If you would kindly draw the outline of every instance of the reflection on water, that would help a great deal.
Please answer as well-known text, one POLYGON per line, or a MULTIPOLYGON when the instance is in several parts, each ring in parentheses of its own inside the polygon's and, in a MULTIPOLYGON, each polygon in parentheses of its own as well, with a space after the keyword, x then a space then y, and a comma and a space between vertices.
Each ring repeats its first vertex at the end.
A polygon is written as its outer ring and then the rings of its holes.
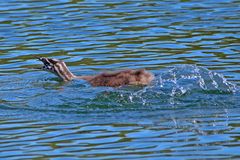
POLYGON ((0 3, 0 123, 0 159, 71 159, 75 158, 90 159, 197 159, 239 159, 239 114, 239 71, 240 5, 238 0, 198 1, 183 0, 179 1, 156 0, 136 1, 121 0, 117 2, 80 0, 61 0, 29 1, 19 2, 15 0, 8 0, 0 3), (41 63, 35 60, 35 56, 55 57, 64 60, 75 74, 93 74, 107 70, 112 70, 128 68, 145 68, 152 71, 156 75, 156 79, 151 85, 143 87, 131 86, 118 88, 92 87, 84 81, 74 81, 67 83, 60 82, 55 76, 45 72, 33 70, 41 63))

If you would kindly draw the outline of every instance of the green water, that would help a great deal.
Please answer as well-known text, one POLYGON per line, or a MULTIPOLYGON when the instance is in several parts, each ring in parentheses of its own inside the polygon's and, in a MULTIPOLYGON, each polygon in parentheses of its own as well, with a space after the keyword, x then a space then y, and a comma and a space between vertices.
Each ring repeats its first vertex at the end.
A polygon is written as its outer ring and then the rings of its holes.
POLYGON ((0 159, 168 159, 240 159, 240 118, 239 114, 240 98, 239 88, 240 74, 240 0, 206 0, 202 1, 180 0, 150 0, 136 1, 120 0, 116 1, 74 0, 27 0, 23 1, 9 0, 0 2, 0 159), (143 87, 135 86, 127 86, 119 88, 97 87, 92 87, 84 81, 74 81, 67 83, 62 82, 52 74, 34 69, 42 64, 36 58, 36 56, 54 57, 65 61, 72 72, 78 75, 85 75, 128 68, 145 68, 155 74, 155 80, 148 86, 143 87))

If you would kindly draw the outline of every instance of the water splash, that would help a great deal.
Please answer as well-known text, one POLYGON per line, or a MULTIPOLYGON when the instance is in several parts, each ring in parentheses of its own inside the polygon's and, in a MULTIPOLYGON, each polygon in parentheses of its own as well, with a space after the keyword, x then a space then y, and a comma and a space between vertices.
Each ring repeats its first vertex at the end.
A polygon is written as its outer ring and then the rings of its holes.
POLYGON ((157 81, 156 85, 160 84, 161 88, 171 88, 171 93, 170 93, 172 96, 185 94, 187 91, 192 92, 201 92, 203 91, 210 92, 212 91, 216 93, 235 93, 237 90, 237 86, 234 84, 226 80, 223 75, 219 74, 220 73, 213 72, 203 67, 199 67, 195 65, 180 65, 182 66, 177 66, 162 74, 157 77, 157 81))
POLYGON ((151 85, 144 87, 123 87, 112 91, 108 91, 103 94, 101 93, 94 98, 92 102, 106 106, 118 106, 130 108, 139 108, 139 106, 148 106, 156 108, 171 107, 186 105, 187 103, 192 105, 197 103, 197 105, 206 105, 205 101, 209 101, 209 105, 217 105, 217 101, 223 97, 230 94, 235 94, 238 89, 236 85, 230 82, 222 75, 218 73, 209 70, 203 67, 199 67, 195 65, 183 65, 179 66, 176 66, 156 76, 155 81, 151 85))

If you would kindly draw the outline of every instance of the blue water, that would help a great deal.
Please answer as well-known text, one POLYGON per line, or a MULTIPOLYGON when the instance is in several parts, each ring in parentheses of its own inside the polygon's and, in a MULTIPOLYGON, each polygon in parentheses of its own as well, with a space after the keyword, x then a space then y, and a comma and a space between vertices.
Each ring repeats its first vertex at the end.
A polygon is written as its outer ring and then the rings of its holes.
POLYGON ((0 159, 174 159, 240 159, 240 139, 239 106, 240 92, 239 88, 240 74, 240 45, 240 2, 236 0, 203 1, 185 0, 177 1, 157 0, 135 1, 121 0, 116 1, 74 0, 64 0, 24 1, 8 0, 0 3, 0 124, 0 159), (92 87, 86 81, 76 80, 66 83, 59 80, 55 75, 34 69, 41 65, 35 56, 42 56, 63 59, 75 75, 86 75, 129 68, 135 69, 144 68, 154 73, 155 79, 149 86, 124 86, 119 88, 103 87, 92 87))

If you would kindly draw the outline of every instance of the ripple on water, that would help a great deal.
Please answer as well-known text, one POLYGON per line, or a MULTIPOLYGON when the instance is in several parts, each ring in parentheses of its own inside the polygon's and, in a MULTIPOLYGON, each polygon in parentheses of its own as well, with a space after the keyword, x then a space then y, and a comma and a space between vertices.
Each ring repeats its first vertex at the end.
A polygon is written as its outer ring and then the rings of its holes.
POLYGON ((156 0, 138 1, 117 0, 119 1, 69 0, 21 1, 9 0, 0 2, 0 131, 0 159, 129 159, 239 159, 239 86, 239 40, 240 36, 239 13, 239 0, 223 0, 191 1, 187 0, 175 1, 156 0), (44 72, 32 70, 40 63, 35 60, 35 56, 42 56, 59 58, 67 62, 73 72, 77 74, 92 74, 107 70, 111 70, 127 68, 145 68, 152 71, 156 74, 156 79, 150 86, 140 87, 132 87, 110 88, 103 87, 95 88, 83 81, 75 81, 68 83, 62 83, 53 75, 44 72))
MULTIPOLYGON (((84 81, 74 81, 67 83, 60 83, 55 80, 54 75, 48 74, 40 78, 33 77, 27 81, 21 78, 16 82, 11 82, 11 86, 8 85, 10 79, 3 80, 1 87, 3 91, 1 96, 2 101, 6 108, 18 110, 17 112, 24 110, 28 112, 37 112, 33 115, 41 111, 43 115, 48 112, 54 115, 62 114, 64 116, 71 113, 76 115, 89 113, 92 114, 99 114, 100 117, 109 112, 135 111, 153 111, 151 110, 178 108, 194 106, 198 107, 203 106, 209 108, 220 105, 232 108, 238 104, 239 90, 235 84, 228 81, 222 75, 202 67, 198 67, 194 65, 180 65, 166 70, 166 71, 155 73, 156 75, 155 79, 150 86, 132 86, 116 88, 106 87, 91 87, 84 81), (49 79, 51 76, 54 78, 49 79)), ((26 73, 24 78, 33 73, 26 73)), ((38 76, 38 73, 34 73, 38 76)))

